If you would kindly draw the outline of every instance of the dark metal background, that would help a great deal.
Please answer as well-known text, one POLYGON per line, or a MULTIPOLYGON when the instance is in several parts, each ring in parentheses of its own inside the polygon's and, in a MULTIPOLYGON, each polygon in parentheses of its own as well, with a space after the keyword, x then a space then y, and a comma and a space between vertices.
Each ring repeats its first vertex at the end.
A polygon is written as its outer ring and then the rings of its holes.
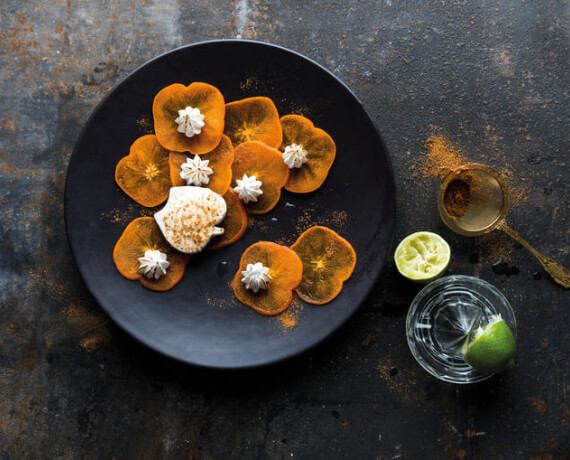
MULTIPOLYGON (((569 10, 567 1, 346 1, 342 2, 133 0, 61 1, 4 0, 0 5, 0 234, 0 456, 7 458, 561 458, 570 451, 568 293, 553 283, 526 251, 499 234, 471 239, 452 234, 440 223, 435 203, 437 181, 424 180, 416 170, 425 153, 422 144, 433 129, 443 129, 471 160, 490 164, 507 174, 516 199, 508 220, 542 252, 569 266, 568 171, 569 10), (63 186, 69 157, 80 130, 97 103, 117 81, 151 57, 181 45, 208 39, 238 37, 272 42, 300 52, 331 70, 357 94, 378 126, 391 153, 398 190, 397 239, 422 228, 443 234, 454 250, 449 272, 478 276, 497 286, 513 304, 518 320, 518 360, 514 370, 474 386, 455 386, 437 381, 417 366, 405 344, 404 327, 406 310, 417 289, 399 278, 390 262, 368 301, 347 325, 324 344, 297 359, 275 367, 244 373, 210 373, 167 361, 137 344, 111 323, 86 292, 68 251, 63 220, 63 186)), ((124 216, 118 211, 100 217, 124 225, 124 216)))

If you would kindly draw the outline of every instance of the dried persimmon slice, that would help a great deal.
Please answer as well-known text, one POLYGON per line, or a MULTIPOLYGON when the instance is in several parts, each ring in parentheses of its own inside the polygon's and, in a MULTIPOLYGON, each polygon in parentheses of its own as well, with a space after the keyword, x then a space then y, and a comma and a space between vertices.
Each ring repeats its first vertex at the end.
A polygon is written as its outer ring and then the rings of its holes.
POLYGON ((171 185, 170 181, 169 152, 162 147, 155 135, 145 135, 135 140, 131 146, 129 154, 121 159, 116 166, 115 179, 120 188, 130 197, 143 206, 152 207, 159 205, 167 199, 171 185))
POLYGON ((128 225, 114 247, 113 260, 119 272, 126 278, 132 280, 138 279, 145 288, 156 291, 166 291, 175 286, 183 277, 189 256, 178 252, 167 243, 154 219, 150 217, 142 217, 134 220, 128 225), (140 272, 143 262, 138 260, 148 255, 146 251, 157 251, 165 255, 169 266, 164 269, 165 273, 157 278, 151 272, 153 267, 147 266, 149 277, 140 272))
POLYGON ((281 190, 287 181, 289 174, 289 169, 283 161, 280 153, 277 149, 271 148, 262 142, 251 141, 238 145, 235 149, 234 161, 232 165, 232 186, 242 200, 247 211, 252 214, 261 214, 269 212, 277 203, 281 195, 281 190), (246 180, 262 183, 257 185, 257 191, 255 195, 249 196, 248 191, 253 192, 243 185, 246 180))
POLYGON ((224 133, 229 136, 235 146, 248 141, 259 141, 264 143, 271 147, 276 148, 280 146, 282 139, 282 130, 278 112, 272 100, 266 97, 251 97, 226 104, 226 113, 224 133))
POLYGON ((303 265, 297 254, 289 248, 270 242, 262 241, 252 245, 245 250, 240 260, 240 264, 232 282, 232 287, 235 295, 239 301, 261 314, 271 316, 279 314, 289 306, 292 300, 293 290, 300 284, 302 277, 303 265), (248 272, 253 272, 259 268, 265 276, 264 288, 250 285, 249 290, 243 280, 248 272), (258 287, 257 293, 252 289, 258 287))
POLYGON ((353 273, 356 263, 356 253, 348 241, 329 228, 315 225, 304 232, 291 247, 301 258, 303 265, 303 276, 302 281, 295 291, 306 302, 314 304, 325 304, 336 298, 341 291, 344 283, 353 273))
POLYGON ((216 148, 209 153, 201 155, 197 158, 193 155, 187 152, 170 152, 169 158, 170 172, 170 179, 173 186, 182 186, 189 185, 206 187, 219 194, 223 195, 228 189, 231 183, 232 175, 232 171, 231 167, 234 159, 234 149, 228 137, 224 135, 216 148), (181 177, 181 172, 187 178, 185 179, 181 177))
POLYGON ((222 94, 217 88, 209 84, 200 82, 194 82, 188 86, 178 83, 163 88, 155 97, 152 107, 155 132, 159 142, 168 150, 180 152, 187 151, 198 155, 210 152, 217 146, 221 139, 224 130, 225 102, 222 94))
POLYGON ((334 161, 336 154, 336 146, 331 136, 321 129, 315 127, 309 119, 298 115, 286 115, 280 119, 283 132, 283 138, 280 149, 286 162, 291 170, 285 189, 295 193, 309 193, 319 188, 324 182, 334 161))
POLYGON ((233 190, 230 187, 223 196, 224 199, 227 205, 227 213, 221 225, 225 230, 223 234, 213 238, 207 247, 208 250, 216 250, 234 243, 241 238, 247 229, 248 221, 247 213, 241 201, 233 190))

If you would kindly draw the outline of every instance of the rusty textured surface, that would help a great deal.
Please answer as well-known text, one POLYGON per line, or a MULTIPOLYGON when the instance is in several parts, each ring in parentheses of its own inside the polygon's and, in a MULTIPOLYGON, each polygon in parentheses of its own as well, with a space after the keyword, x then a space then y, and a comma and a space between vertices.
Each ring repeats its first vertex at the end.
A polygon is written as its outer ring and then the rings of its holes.
POLYGON ((510 217, 511 225, 542 251, 570 267, 568 199, 569 102, 568 3, 564 1, 345 1, 313 2, 253 0, 226 1, 4 0, 0 5, 0 245, 0 457, 10 458, 566 458, 570 448, 568 293, 551 282, 531 255, 499 234, 470 239, 451 234, 438 219, 435 203, 436 183, 415 174, 424 152, 422 143, 433 129, 442 129, 474 161, 488 163, 506 172, 517 196, 510 217), (293 361, 271 368, 238 374, 212 373, 171 363, 139 345, 110 323, 86 291, 72 262, 65 238, 62 200, 66 167, 79 131, 98 101, 124 76, 151 57, 180 45, 212 38, 238 37, 269 41, 297 50, 327 67, 352 88, 370 112, 391 151, 399 194, 396 240, 419 228, 434 230, 447 238, 455 252, 449 272, 476 275, 498 286, 510 300, 518 317, 518 361, 513 371, 474 386, 452 386, 429 377, 413 360, 404 339, 405 312, 417 289, 398 278, 390 262, 373 293, 357 315, 328 342, 293 361), (516 270, 492 270, 496 261, 516 270))

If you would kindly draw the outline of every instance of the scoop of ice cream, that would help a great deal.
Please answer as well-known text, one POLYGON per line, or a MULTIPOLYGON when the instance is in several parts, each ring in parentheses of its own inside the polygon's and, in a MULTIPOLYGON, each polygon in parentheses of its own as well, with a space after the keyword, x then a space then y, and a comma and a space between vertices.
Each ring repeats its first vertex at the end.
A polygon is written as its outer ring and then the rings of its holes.
POLYGON ((155 219, 167 242, 178 251, 189 254, 200 252, 204 249, 213 236, 224 234, 224 229, 216 226, 222 222, 227 212, 227 205, 222 196, 207 188, 191 186, 183 186, 181 187, 172 187, 165 207, 154 215, 155 219))

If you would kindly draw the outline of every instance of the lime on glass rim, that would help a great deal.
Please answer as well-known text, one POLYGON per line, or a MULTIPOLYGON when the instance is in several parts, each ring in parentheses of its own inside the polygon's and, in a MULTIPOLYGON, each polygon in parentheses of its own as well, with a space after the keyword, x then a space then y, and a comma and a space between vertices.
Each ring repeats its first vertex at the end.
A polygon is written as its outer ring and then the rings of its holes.
POLYGON ((426 284, 438 278, 444 273, 448 266, 450 261, 451 251, 448 243, 439 235, 435 233, 426 231, 419 231, 406 236, 398 245, 394 254, 394 258, 397 269, 401 275, 415 282, 426 284))
POLYGON ((479 328, 466 348, 464 355, 464 361, 475 369, 481 372, 494 374, 505 370, 513 366, 516 353, 516 345, 514 336, 511 330, 500 315, 494 315, 489 323, 483 327, 479 328))

